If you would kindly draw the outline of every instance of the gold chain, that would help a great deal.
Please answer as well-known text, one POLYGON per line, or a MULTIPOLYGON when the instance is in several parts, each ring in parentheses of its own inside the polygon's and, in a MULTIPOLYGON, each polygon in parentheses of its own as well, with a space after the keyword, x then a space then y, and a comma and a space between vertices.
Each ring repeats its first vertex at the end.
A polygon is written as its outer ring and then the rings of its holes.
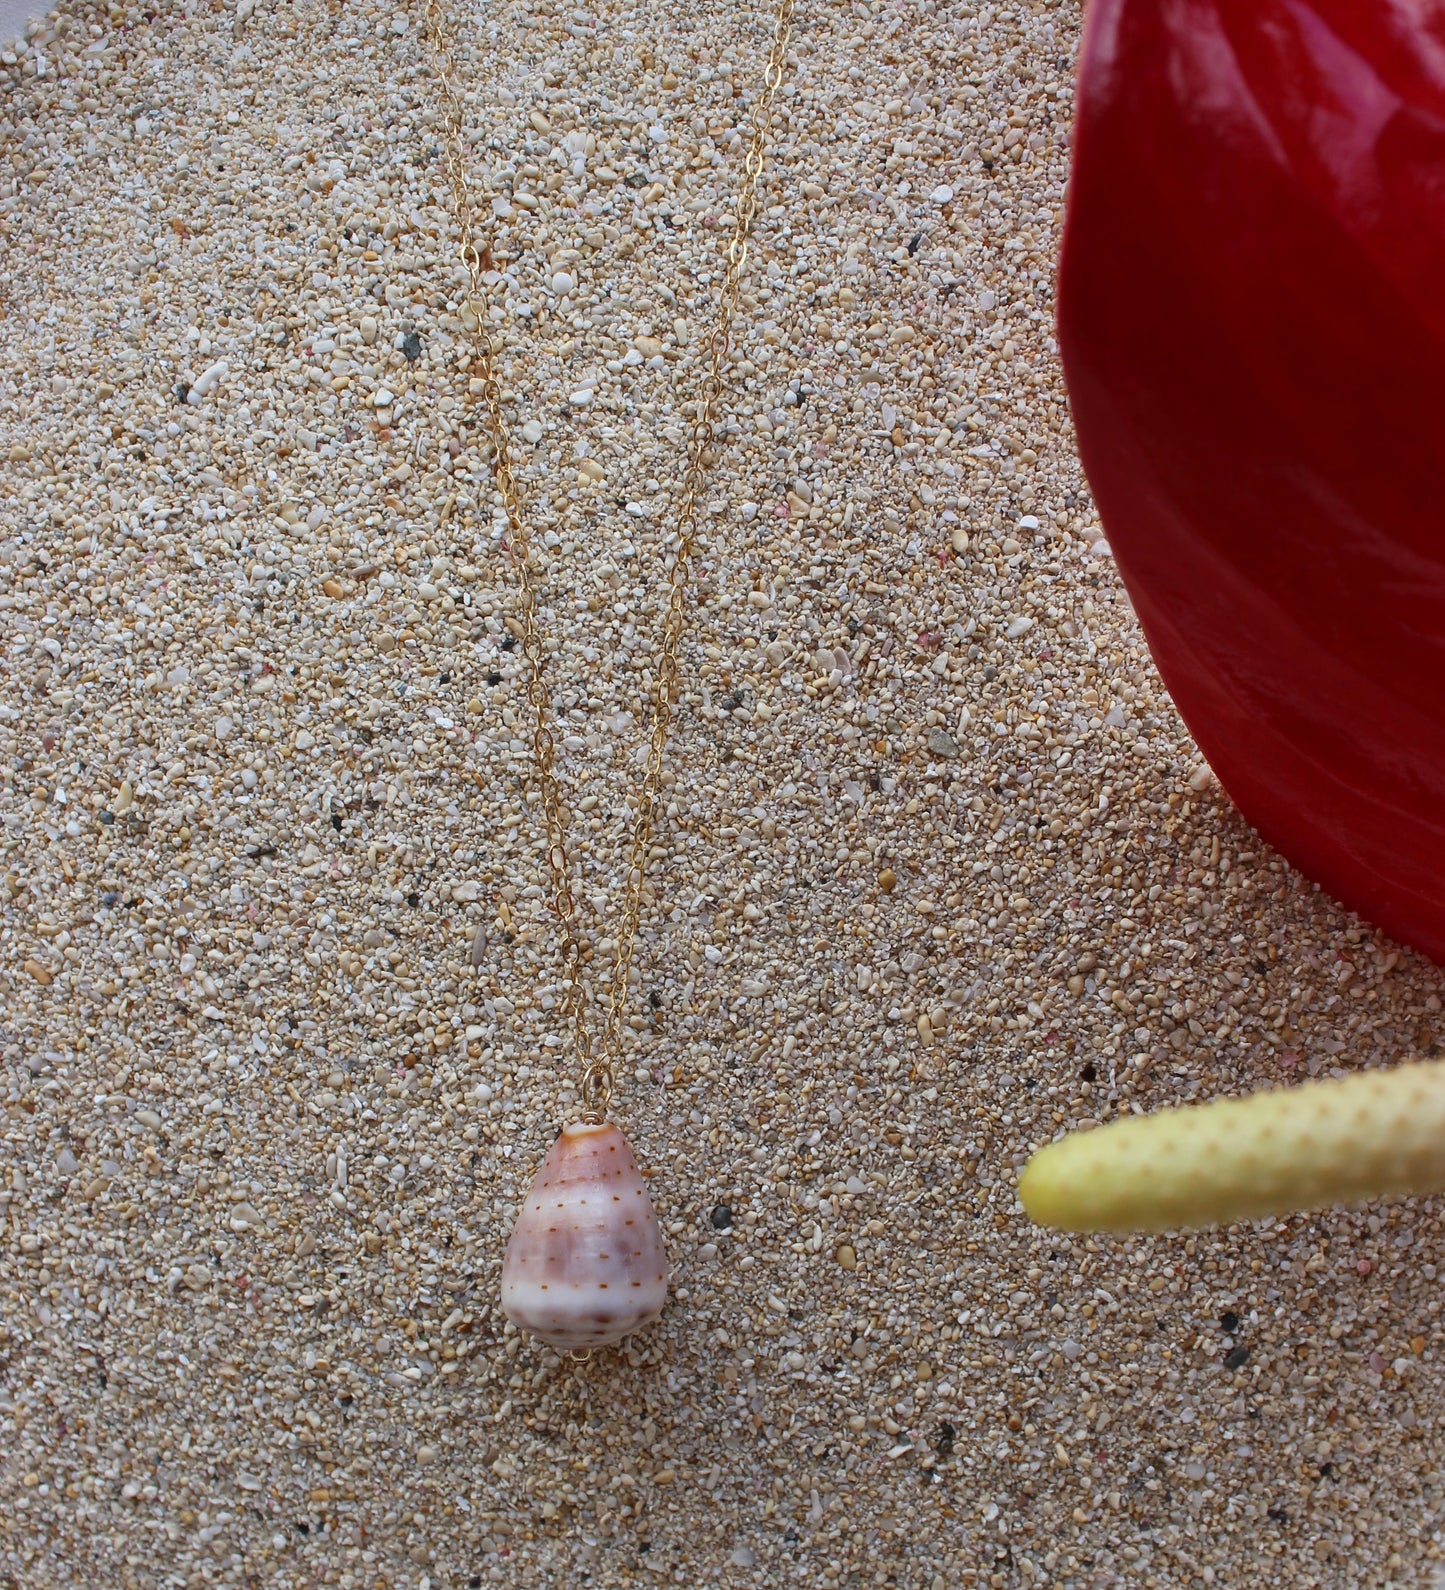
POLYGON ((478 245, 463 143, 463 96, 458 82, 453 28, 440 0, 426 0, 426 24, 444 97, 444 154, 460 236, 460 258, 470 278, 470 299, 464 319, 473 330, 473 391, 480 394, 493 445, 492 474, 505 509, 511 553, 520 585, 519 614, 528 699, 534 714, 533 751, 541 791, 554 910, 561 930, 563 953, 563 1016, 571 1024, 582 1073, 579 1090, 584 1111, 597 1120, 604 1115, 614 1090, 650 841, 665 750, 679 675, 678 655, 684 629, 688 578, 697 540, 697 508, 708 468, 714 463, 717 418, 750 230, 760 204, 759 186, 776 97, 783 80, 795 0, 780 0, 761 91, 753 106, 751 135, 715 327, 709 340, 710 367, 694 404, 688 456, 677 515, 677 545, 662 636, 661 659, 651 698, 651 726, 645 770, 632 823, 629 862, 605 1021, 596 1052, 587 1023, 581 952, 566 844, 566 824, 554 761, 555 745, 537 612, 541 580, 511 459, 510 436, 494 362, 500 348, 487 329, 484 276, 490 263, 490 248, 478 245))

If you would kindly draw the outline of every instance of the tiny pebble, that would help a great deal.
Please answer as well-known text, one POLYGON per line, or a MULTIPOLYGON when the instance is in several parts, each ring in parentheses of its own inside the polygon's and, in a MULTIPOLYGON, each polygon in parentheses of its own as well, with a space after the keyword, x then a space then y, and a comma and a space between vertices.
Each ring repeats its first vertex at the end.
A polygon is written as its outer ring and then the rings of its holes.
POLYGON ((960 748, 952 736, 940 729, 933 729, 928 734, 927 743, 930 754, 947 759, 957 758, 960 754, 960 748))
POLYGON ((198 403, 217 389, 229 374, 229 363, 225 360, 218 360, 205 369, 190 386, 188 402, 198 403))

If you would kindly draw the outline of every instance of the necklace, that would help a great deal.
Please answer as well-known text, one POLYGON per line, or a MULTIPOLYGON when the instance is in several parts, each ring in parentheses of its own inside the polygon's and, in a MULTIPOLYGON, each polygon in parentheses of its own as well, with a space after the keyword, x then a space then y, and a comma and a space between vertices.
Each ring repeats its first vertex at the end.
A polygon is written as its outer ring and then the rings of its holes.
POLYGON ((795 0, 780 0, 761 91, 752 108, 752 129, 714 329, 708 341, 710 363, 695 403, 676 519, 677 550, 671 569, 659 664, 651 694, 647 757, 631 828, 619 931, 601 1030, 595 1041, 590 1027, 563 810, 554 762, 555 743, 537 612, 540 575, 513 467, 493 341, 484 321, 490 249, 478 241, 462 133, 463 103, 455 60, 454 32, 441 0, 426 0, 426 26, 443 94, 444 156, 471 294, 464 319, 473 333, 472 382, 492 444, 492 474, 506 514, 510 555, 517 574, 527 700, 533 712, 532 743, 545 825, 552 903, 562 942, 562 1015, 572 1034, 580 1074, 581 1115, 564 1128, 545 1157, 516 1220, 502 1269, 502 1307, 511 1321, 559 1349, 584 1350, 616 1342, 659 1316, 666 1300, 668 1268, 660 1229, 639 1168, 621 1128, 608 1118, 620 1054, 647 858, 679 671, 690 569, 697 542, 697 508, 708 469, 716 461, 716 429, 734 319, 777 90, 781 87, 795 0))

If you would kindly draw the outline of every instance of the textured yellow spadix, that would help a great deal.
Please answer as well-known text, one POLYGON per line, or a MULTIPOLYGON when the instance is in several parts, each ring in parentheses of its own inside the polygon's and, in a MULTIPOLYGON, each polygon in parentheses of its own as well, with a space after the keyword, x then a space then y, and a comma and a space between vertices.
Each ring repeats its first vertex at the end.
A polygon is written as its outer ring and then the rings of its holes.
POLYGON ((1211 1225, 1351 1203, 1386 1195, 1423 1194, 1445 1188, 1445 1062, 1416 1062, 1401 1067, 1125 1119, 1065 1137, 1034 1154, 1020 1180, 1019 1193, 1029 1218, 1043 1225, 1074 1231, 1142 1232, 1211 1225))

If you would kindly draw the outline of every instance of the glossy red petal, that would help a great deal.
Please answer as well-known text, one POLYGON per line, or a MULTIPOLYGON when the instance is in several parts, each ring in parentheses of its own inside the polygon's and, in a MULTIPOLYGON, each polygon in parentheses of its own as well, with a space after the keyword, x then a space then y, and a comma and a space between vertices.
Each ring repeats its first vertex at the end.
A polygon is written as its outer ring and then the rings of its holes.
POLYGON ((1060 339, 1084 465, 1116 558, 1164 680, 1200 746, 1245 816, 1292 861, 1350 907, 1445 962, 1445 0, 1092 0, 1081 67, 1074 163, 1059 287, 1060 339))

